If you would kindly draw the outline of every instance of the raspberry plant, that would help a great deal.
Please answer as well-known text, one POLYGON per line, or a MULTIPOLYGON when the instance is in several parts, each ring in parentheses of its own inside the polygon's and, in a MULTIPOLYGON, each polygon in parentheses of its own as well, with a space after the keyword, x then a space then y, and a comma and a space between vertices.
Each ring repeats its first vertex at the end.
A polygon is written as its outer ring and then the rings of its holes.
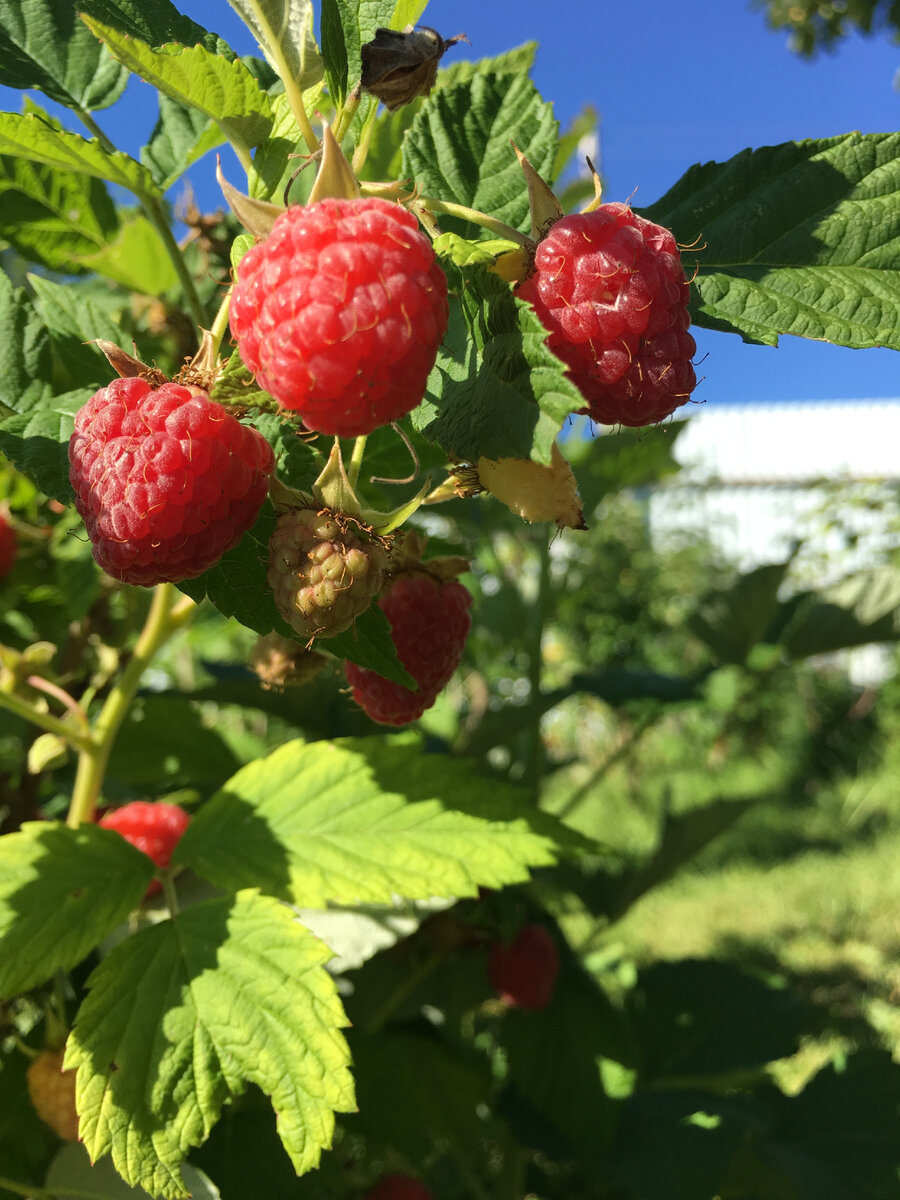
MULTIPOLYGON (((653 424, 697 398, 689 322, 774 345, 786 333, 853 346, 900 346, 900 303, 893 258, 900 186, 900 136, 857 133, 763 148, 692 168, 647 210, 604 201, 597 172, 566 173, 589 116, 563 131, 529 77, 533 43, 492 59, 460 60, 460 38, 402 31, 425 14, 412 0, 232 0, 263 55, 244 59, 165 0, 0 0, 0 84, 29 89, 20 112, 0 113, 2 378, 3 532, 4 609, 0 680, 4 733, 27 747, 11 774, 0 842, 0 1196, 111 1195, 123 1182, 152 1196, 434 1195, 438 1197, 812 1197, 835 1164, 804 1135, 837 1085, 829 1077, 793 1101, 771 1088, 762 1066, 791 1053, 811 1025, 760 979, 710 966, 606 980, 576 935, 579 919, 602 929, 738 819, 751 800, 671 816, 646 864, 613 870, 600 839, 551 805, 545 715, 575 697, 640 707, 643 730, 668 706, 707 703, 732 686, 749 716, 716 726, 717 738, 787 737, 762 701, 801 659, 897 634, 898 588, 888 567, 817 594, 782 595, 788 563, 760 569, 693 601, 688 624, 703 658, 680 671, 584 655, 560 677, 544 651, 555 610, 597 648, 591 526, 601 499, 669 473, 677 428, 565 439, 571 413, 629 425, 653 424), (62 1147, 24 1097, 60 1045, 75 1085, 79 1145, 62 1147), (158 92, 158 118, 137 158, 109 142, 101 113, 119 99, 131 72, 158 92), (228 143, 243 178, 217 171, 228 210, 212 216, 175 200, 188 167, 213 173, 213 151, 228 143), (117 815, 162 811, 186 814, 155 864, 117 815), (700 1029, 685 1041, 685 1010, 735 1035, 715 1062, 700 1029), (537 943, 541 979, 515 956, 523 928, 537 943), (678 1169, 659 1180, 646 1148, 663 1141, 678 1169)), ((847 1092, 896 1089, 896 1072, 877 1055, 851 1070, 847 1092)), ((841 1196, 888 1196, 876 1155, 862 1191, 843 1175, 841 1196)))

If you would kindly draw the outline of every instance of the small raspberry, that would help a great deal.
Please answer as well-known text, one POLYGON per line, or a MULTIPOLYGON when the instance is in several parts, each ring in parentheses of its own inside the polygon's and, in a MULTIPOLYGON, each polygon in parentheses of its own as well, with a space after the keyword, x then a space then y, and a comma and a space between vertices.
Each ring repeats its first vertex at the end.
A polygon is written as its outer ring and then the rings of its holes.
POLYGON ((280 691, 287 687, 299 686, 312 680, 322 669, 328 661, 326 656, 302 646, 297 642, 274 632, 258 639, 251 652, 250 664, 264 689, 280 691))
MULTIPOLYGON (((132 845, 149 857, 159 869, 167 869, 174 849, 190 822, 190 816, 180 806, 164 802, 135 801, 105 814, 97 823, 102 827, 116 831, 132 845)), ((154 879, 148 887, 145 898, 158 893, 162 889, 159 881, 154 879)))
POLYGON ((366 1194, 365 1200, 434 1200, 433 1193, 419 1181, 407 1175, 397 1173, 383 1176, 378 1181, 366 1194))
POLYGON ((544 927, 532 924, 521 926, 511 944, 495 942, 490 951, 488 971, 491 984, 505 1003, 510 1006, 528 1009, 544 1009, 551 1001, 559 969, 558 951, 552 937, 544 927))
POLYGON ((638 427, 658 422, 686 402, 697 382, 691 360, 697 348, 689 332, 689 291, 674 236, 668 230, 636 215, 627 204, 609 203, 591 212, 567 216, 554 223, 536 249, 534 273, 517 288, 518 297, 531 303, 548 332, 547 346, 568 366, 568 375, 589 404, 585 410, 596 422, 638 427))
POLYGON ((378 602, 391 625, 391 634, 400 662, 417 682, 419 691, 412 691, 352 662, 346 662, 345 672, 353 691, 353 697, 370 718, 380 723, 399 726, 411 722, 432 706, 458 665, 471 624, 469 612, 471 597, 463 585, 456 581, 442 582, 428 575, 406 574, 396 577, 378 602))
POLYGON ((17 554, 18 540, 15 529, 10 522, 8 515, 0 509, 0 579, 5 578, 11 571, 17 554))
POLYGON ((415 218, 400 205, 379 199, 325 199, 308 207, 292 206, 277 218, 268 237, 244 255, 230 306, 230 323, 244 363, 256 374, 258 382, 284 407, 298 412, 309 429, 342 437, 364 435, 405 415, 420 403, 448 323, 447 284, 428 239, 420 232, 415 218))
POLYGON ((201 390, 167 382, 154 390, 145 379, 117 378, 96 393, 78 413, 69 447, 70 475, 78 511, 84 519, 96 561, 113 579, 144 586, 196 577, 217 562, 254 523, 266 495, 274 458, 270 445, 254 429, 242 425, 201 390))
POLYGON ((308 639, 334 636, 348 629, 382 589, 387 558, 385 549, 367 526, 338 512, 308 508, 289 510, 281 515, 269 543, 269 565, 267 578, 281 615, 301 637, 308 639))
POLYGON ((64 1049, 42 1051, 29 1065, 27 1072, 27 1088, 31 1102, 39 1117, 65 1141, 78 1141, 78 1118, 75 1101, 76 1070, 62 1070, 64 1049))

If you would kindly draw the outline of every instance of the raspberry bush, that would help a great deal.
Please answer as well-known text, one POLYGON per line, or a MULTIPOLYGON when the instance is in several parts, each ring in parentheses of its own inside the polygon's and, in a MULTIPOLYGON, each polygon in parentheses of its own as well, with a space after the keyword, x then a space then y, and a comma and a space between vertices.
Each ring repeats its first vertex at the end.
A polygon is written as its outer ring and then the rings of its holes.
MULTIPOLYGON (((593 114, 562 130, 529 76, 535 45, 463 62, 465 37, 420 25, 426 5, 392 0, 233 0, 259 50, 244 56, 165 1, 2 3, 0 84, 29 90, 23 110, 0 113, 4 400, 0 413, 0 745, 0 1197, 115 1194, 124 1185, 163 1200, 300 1196, 648 1200, 813 1196, 888 1197, 887 1129, 860 1098, 895 1095, 898 1071, 883 1048, 851 1053, 867 1018, 834 1034, 846 1062, 799 1093, 775 1088, 773 1067, 830 1024, 798 1003, 771 965, 624 960, 616 922, 750 810, 756 795, 708 795, 697 806, 669 793, 680 777, 658 746, 635 766, 633 820, 648 820, 640 773, 656 765, 665 779, 657 829, 641 828, 639 854, 613 846, 609 782, 629 748, 670 721, 690 769, 727 760, 775 772, 766 756, 831 771, 851 734, 797 705, 838 702, 808 658, 897 636, 900 587, 889 564, 817 593, 795 587, 786 562, 698 588, 691 549, 657 572, 627 494, 676 470, 671 447, 700 398, 692 324, 774 344, 787 333, 859 347, 900 344, 891 234, 900 206, 900 137, 857 133, 768 147, 692 168, 647 209, 604 198, 595 169, 572 158, 593 114), (131 72, 159 97, 143 146, 114 146, 96 114, 118 102, 131 72), (223 210, 204 214, 188 193, 188 171, 221 186, 223 210), (832 1153, 846 1141, 866 1172, 862 1191, 832 1153), (835 1104, 842 1122, 820 1136, 835 1104)), ((782 785, 808 796, 824 781, 796 775, 782 785)), ((871 709, 850 708, 856 731, 871 709)))

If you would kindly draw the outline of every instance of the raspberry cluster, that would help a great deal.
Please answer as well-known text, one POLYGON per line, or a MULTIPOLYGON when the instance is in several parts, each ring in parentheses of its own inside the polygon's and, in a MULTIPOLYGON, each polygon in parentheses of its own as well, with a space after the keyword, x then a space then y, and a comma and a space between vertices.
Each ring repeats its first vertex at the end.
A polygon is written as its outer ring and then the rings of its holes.
POLYGON ((365 525, 327 509, 309 509, 291 509, 281 515, 269 543, 268 582, 282 616, 300 636, 306 639, 334 636, 349 628, 357 616, 367 609, 382 587, 387 558, 385 549, 365 525))
POLYGON ((255 374, 258 382, 285 408, 297 411, 310 430, 345 437, 364 435, 405 415, 420 403, 448 322, 447 283, 428 239, 420 232, 415 218, 400 205, 380 199, 324 199, 309 206, 290 207, 276 219, 269 235, 242 258, 230 308, 230 324, 244 362, 255 374))
POLYGON ((417 683, 419 690, 413 691, 351 662, 346 662, 345 671, 355 700, 375 722, 398 726, 414 721, 433 705, 459 664, 471 623, 469 612, 472 597, 458 581, 441 582, 428 574, 397 575, 378 602, 388 619, 399 660, 417 683))
POLYGON ((254 523, 265 497, 275 457, 264 437, 240 423, 198 388, 166 383, 155 389, 143 377, 117 378, 96 393, 78 413, 69 447, 70 477, 79 514, 83 517, 96 561, 109 575, 122 582, 146 586, 196 577, 216 563, 254 523))
POLYGON ((636 215, 627 204, 609 203, 589 213, 569 215, 555 222, 537 247, 533 274, 518 286, 517 295, 531 304, 549 333, 547 345, 568 366, 568 375, 587 401, 585 412, 600 423, 639 427, 658 422, 686 402, 697 383, 692 361, 697 346, 689 332, 689 289, 672 232, 636 215))

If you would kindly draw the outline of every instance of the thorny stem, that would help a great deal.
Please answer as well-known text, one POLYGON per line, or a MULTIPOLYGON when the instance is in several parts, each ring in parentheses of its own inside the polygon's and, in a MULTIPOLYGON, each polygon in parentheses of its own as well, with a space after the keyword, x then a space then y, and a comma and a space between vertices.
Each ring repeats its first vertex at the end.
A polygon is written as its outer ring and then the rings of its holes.
POLYGON ((92 820, 112 746, 136 692, 142 675, 156 653, 169 637, 189 619, 195 606, 190 597, 184 597, 171 608, 174 586, 166 582, 156 588, 146 622, 135 646, 132 657, 117 683, 108 696, 97 720, 90 746, 80 748, 78 768, 67 823, 72 828, 92 820))
MULTIPOLYGON (((136 190, 134 193, 140 202, 145 214, 160 235, 183 289, 185 298, 194 321, 198 328, 203 328, 207 323, 207 317, 182 253, 172 231, 159 198, 136 190)), ((117 149, 86 109, 79 108, 75 110, 82 123, 98 140, 103 149, 112 154, 117 153, 117 149)))
POLYGON ((355 439, 350 461, 347 467, 347 476, 350 483, 351 487, 355 488, 358 481, 362 465, 367 439, 367 435, 360 435, 355 439))

